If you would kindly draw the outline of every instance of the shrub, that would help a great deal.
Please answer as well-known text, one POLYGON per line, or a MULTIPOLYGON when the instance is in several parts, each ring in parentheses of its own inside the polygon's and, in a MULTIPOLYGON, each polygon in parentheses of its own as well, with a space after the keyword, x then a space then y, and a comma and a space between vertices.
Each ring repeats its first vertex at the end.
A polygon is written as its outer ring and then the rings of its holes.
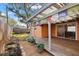
POLYGON ((13 35, 17 33, 13 32, 12 32, 13 35))
POLYGON ((31 43, 36 44, 36 41, 35 40, 32 36, 28 38, 27 41, 31 43))

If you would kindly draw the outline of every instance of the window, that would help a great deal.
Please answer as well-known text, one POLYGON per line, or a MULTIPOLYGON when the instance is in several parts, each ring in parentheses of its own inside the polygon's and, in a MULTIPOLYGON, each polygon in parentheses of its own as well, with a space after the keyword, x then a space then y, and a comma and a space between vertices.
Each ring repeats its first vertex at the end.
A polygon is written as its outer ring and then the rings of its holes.
POLYGON ((76 30, 75 31, 75 26, 68 26, 67 31, 70 32, 75 32, 76 30))

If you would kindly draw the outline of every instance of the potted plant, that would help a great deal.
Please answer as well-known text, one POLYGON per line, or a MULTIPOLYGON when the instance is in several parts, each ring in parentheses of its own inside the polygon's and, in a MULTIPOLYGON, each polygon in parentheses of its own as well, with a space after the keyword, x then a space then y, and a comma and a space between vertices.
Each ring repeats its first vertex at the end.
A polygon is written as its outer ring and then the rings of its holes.
POLYGON ((39 54, 40 53, 44 51, 44 44, 40 43, 37 43, 36 46, 38 50, 39 54))

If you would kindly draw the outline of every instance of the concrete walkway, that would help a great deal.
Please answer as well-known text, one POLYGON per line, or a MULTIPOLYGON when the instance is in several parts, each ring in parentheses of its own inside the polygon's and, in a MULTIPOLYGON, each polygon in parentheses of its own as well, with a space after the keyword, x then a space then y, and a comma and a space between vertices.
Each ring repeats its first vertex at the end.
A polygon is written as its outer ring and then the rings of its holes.
MULTIPOLYGON (((50 47, 52 47, 51 51, 48 52, 50 52, 54 55, 59 56, 79 56, 79 42, 77 41, 69 40, 65 39, 53 38, 52 39, 52 46, 50 47)), ((45 49, 48 50, 48 42, 47 38, 36 38, 36 41, 42 43, 46 44, 45 45, 45 49)))

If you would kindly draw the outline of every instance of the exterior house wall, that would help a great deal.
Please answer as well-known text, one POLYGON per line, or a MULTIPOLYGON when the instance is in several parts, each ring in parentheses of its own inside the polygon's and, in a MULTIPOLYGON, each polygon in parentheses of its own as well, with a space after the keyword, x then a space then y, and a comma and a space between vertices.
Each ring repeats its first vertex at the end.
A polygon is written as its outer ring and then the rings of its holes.
POLYGON ((76 33, 77 37, 76 35, 76 40, 78 40, 79 42, 79 21, 75 22, 77 23, 76 26, 77 27, 76 30, 77 31, 76 33))
POLYGON ((53 37, 57 37, 56 34, 57 33, 56 30, 56 24, 52 24, 51 27, 51 36, 53 37))
POLYGON ((39 38, 42 38, 42 27, 40 26, 36 26, 31 28, 31 32, 32 36, 39 38))
POLYGON ((42 27, 40 26, 36 26, 35 29, 35 37, 40 38, 42 38, 42 27))
POLYGON ((31 32, 32 36, 39 38, 44 38, 48 37, 48 25, 46 24, 42 24, 44 25, 40 25, 38 26, 32 27, 31 32))
POLYGON ((42 27, 42 36, 43 38, 47 38, 48 36, 48 25, 47 24, 43 24, 42 27))
MULTIPOLYGON (((42 24, 41 26, 37 26, 32 28, 31 32, 34 37, 43 38, 47 38, 48 36, 48 25, 46 24, 42 24)), ((57 37, 57 27, 56 26, 58 25, 54 24, 51 24, 51 37, 57 37)), ((76 39, 74 39, 79 41, 79 21, 76 21, 76 39)), ((60 23, 63 24, 65 23, 60 23)), ((68 23, 70 23, 69 21, 68 23)))
MULTIPOLYGON (((43 24, 40 26, 32 27, 31 32, 32 36, 40 38, 47 38, 48 36, 48 24, 43 24)), ((55 24, 51 24, 51 37, 56 37, 56 25, 55 24)))
MULTIPOLYGON (((48 36, 48 24, 43 24, 42 27, 42 36, 43 38, 47 38, 48 36)), ((56 34, 57 33, 56 30, 56 25, 55 24, 51 24, 51 37, 57 37, 56 34)))

